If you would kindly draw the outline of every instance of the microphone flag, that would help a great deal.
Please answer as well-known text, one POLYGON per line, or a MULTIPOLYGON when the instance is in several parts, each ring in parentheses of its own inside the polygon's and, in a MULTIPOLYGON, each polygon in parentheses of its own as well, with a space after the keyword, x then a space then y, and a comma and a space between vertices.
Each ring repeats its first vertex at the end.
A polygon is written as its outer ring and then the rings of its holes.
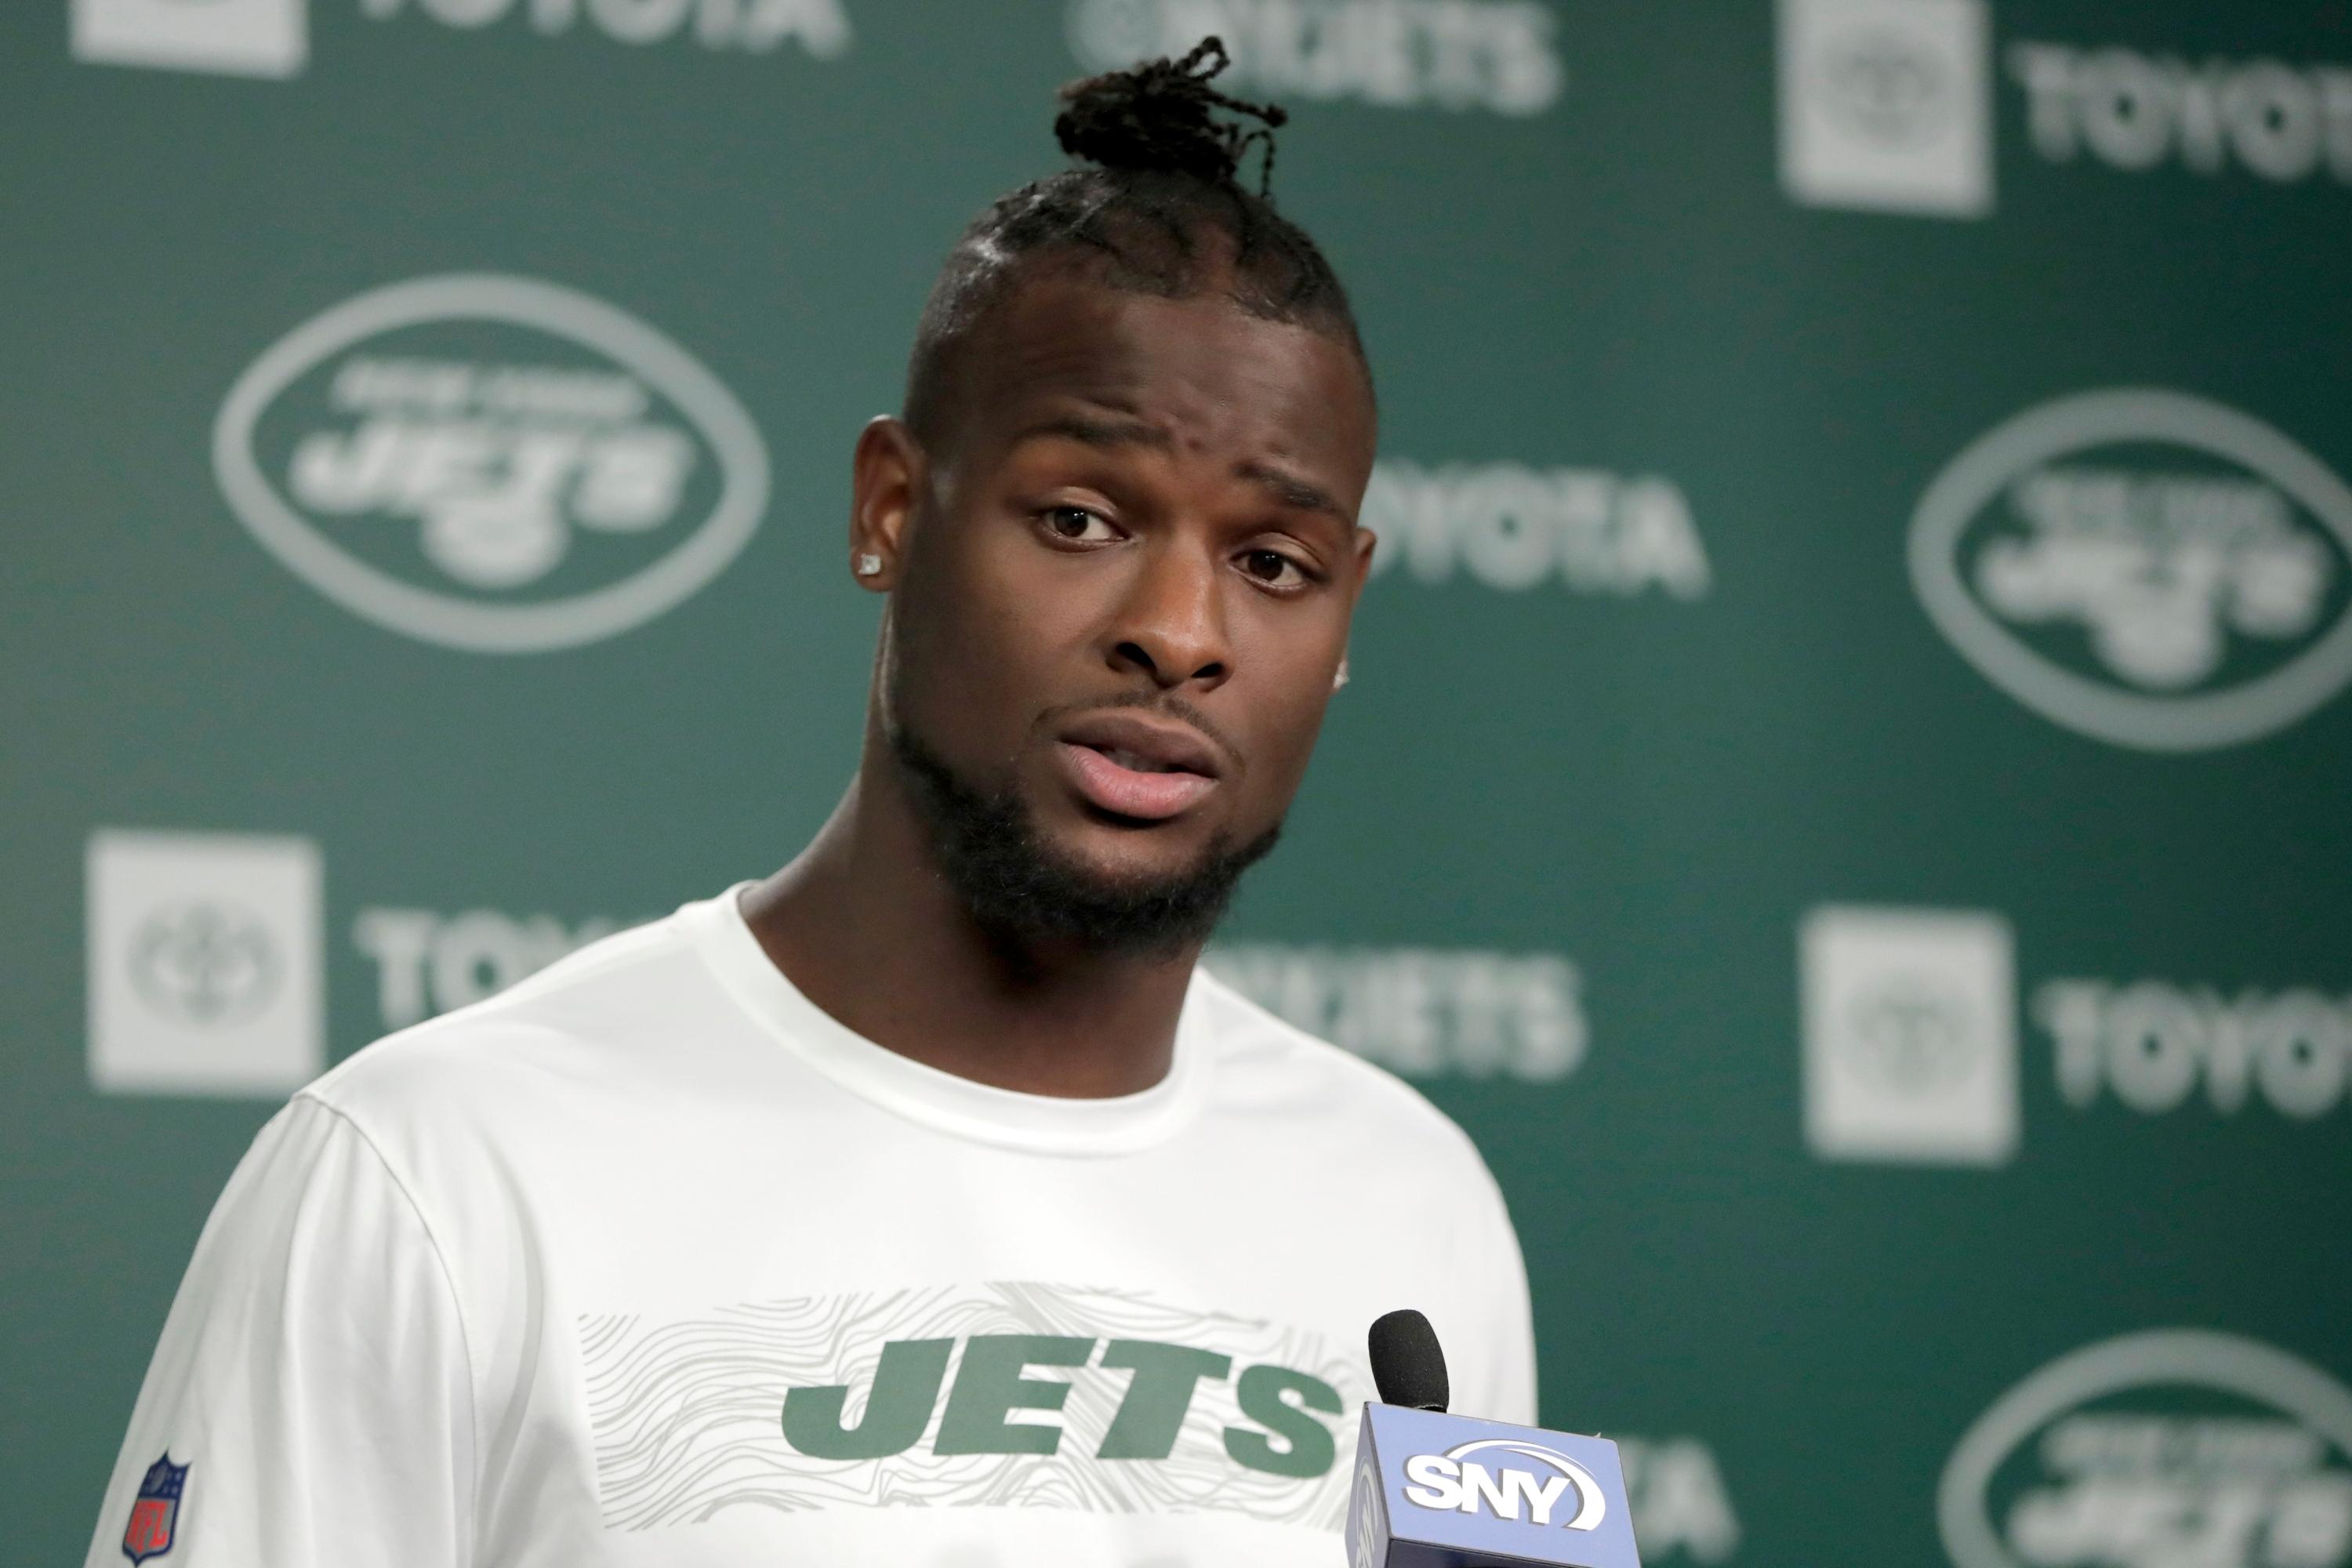
POLYGON ((1363 1412, 1346 1534, 1350 1568, 1525 1568, 1557 1564, 1564 1568, 1639 1568, 1619 1455, 1614 1442, 1414 1408, 1368 1402, 1363 1412))

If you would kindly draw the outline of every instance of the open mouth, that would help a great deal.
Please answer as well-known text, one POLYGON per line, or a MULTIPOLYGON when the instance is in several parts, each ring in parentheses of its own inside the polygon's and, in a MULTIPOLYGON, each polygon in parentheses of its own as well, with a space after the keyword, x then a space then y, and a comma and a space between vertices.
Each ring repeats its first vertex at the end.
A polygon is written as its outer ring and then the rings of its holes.
POLYGON ((1151 773, 1189 773, 1192 771, 1163 759, 1152 757, 1125 747, 1089 747, 1116 766, 1131 772, 1151 773))
POLYGON ((1190 726, 1115 710, 1087 715, 1062 735, 1056 752, 1080 797, 1105 813, 1133 819, 1164 820, 1190 809, 1216 788, 1222 773, 1219 757, 1203 735, 1190 726))
POLYGON ((1157 821, 1172 817, 1192 807, 1218 785, 1215 778, 1174 766, 1162 759, 1145 757, 1123 749, 1103 750, 1065 741, 1058 749, 1066 770, 1079 795, 1098 809, 1123 817, 1157 821))

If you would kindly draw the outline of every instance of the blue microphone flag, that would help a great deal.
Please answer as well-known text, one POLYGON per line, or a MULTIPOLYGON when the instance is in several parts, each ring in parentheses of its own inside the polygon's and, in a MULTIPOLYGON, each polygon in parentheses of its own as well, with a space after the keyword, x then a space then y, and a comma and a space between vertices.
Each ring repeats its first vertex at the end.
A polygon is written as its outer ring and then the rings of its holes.
POLYGON ((1371 1402, 1365 1406, 1346 1532, 1350 1568, 1524 1568, 1528 1565, 1559 1565, 1563 1568, 1639 1568, 1619 1454, 1611 1441, 1371 1402))

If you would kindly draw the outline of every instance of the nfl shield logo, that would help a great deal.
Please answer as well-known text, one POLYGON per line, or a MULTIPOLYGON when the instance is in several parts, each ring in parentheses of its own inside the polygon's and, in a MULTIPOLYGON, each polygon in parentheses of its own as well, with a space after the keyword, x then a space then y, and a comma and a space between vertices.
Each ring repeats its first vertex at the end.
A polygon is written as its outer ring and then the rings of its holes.
POLYGON ((189 1465, 173 1465, 166 1452, 146 1473, 140 1485, 121 1548, 133 1565, 168 1552, 173 1544, 176 1524, 189 1465))

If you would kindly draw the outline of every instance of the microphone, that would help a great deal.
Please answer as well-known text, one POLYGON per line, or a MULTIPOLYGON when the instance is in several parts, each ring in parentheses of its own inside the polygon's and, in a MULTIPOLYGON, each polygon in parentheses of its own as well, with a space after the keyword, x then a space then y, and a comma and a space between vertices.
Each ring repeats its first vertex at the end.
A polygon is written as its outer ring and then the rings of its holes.
POLYGON ((1365 1404, 1346 1531, 1350 1568, 1639 1568, 1620 1458, 1614 1442, 1447 1414, 1450 1392, 1444 1354, 1431 1323, 1416 1310, 1386 1313, 1370 1326, 1367 1343, 1380 1402, 1365 1404))
POLYGON ((1448 1410, 1450 1387, 1443 1352, 1432 1325, 1421 1311, 1403 1308, 1385 1314, 1372 1322, 1367 1337, 1370 1365, 1381 1403, 1437 1413, 1448 1410))

